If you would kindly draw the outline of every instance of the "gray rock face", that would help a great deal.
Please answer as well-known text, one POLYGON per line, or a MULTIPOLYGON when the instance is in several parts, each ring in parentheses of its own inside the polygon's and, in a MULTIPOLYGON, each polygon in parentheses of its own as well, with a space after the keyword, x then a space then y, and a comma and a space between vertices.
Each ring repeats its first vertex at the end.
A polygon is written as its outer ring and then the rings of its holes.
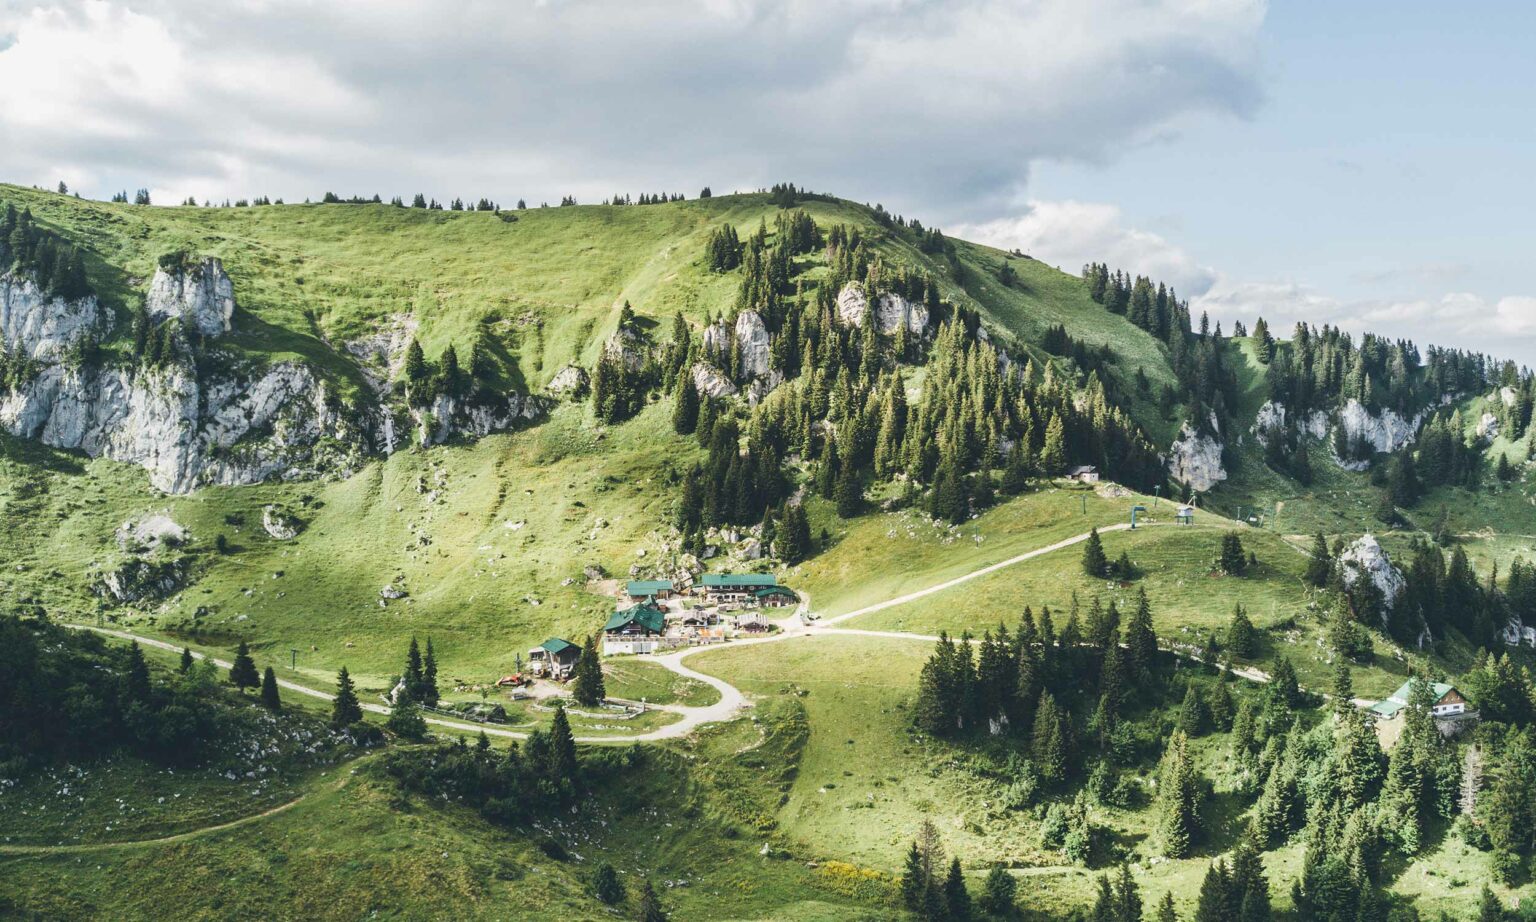
POLYGON ((232 284, 218 257, 207 257, 192 267, 157 268, 144 304, 150 316, 156 320, 178 318, 187 330, 197 332, 205 336, 217 336, 229 331, 235 304, 232 284))
POLYGON ((709 364, 701 362, 694 365, 692 372, 695 385, 700 395, 712 398, 735 395, 738 391, 736 385, 724 374, 720 370, 709 364))
POLYGON ((731 329, 722 319, 707 326, 703 333, 703 347, 706 353, 717 358, 728 355, 731 343, 731 329))
MULTIPOLYGON (((1422 413, 1411 420, 1406 419, 1393 410, 1384 410, 1378 415, 1373 415, 1357 400, 1352 397, 1338 413, 1338 424, 1346 439, 1352 444, 1368 444, 1376 453, 1392 453, 1412 443, 1423 417, 1422 413)), ((1369 467, 1369 461, 1350 462, 1339 459, 1340 466, 1352 470, 1363 470, 1369 467)))
POLYGON ((1367 534, 1349 545, 1339 557, 1344 582, 1347 588, 1352 588, 1360 579, 1370 579, 1381 592, 1386 608, 1393 607, 1406 588, 1406 581, 1374 536, 1367 534))
POLYGON ((1495 441, 1501 432, 1501 425, 1498 417, 1491 413, 1486 412, 1481 415, 1476 428, 1477 438, 1490 442, 1495 441))
POLYGON ((770 367, 770 354, 771 340, 770 335, 760 315, 754 311, 748 310, 740 313, 735 326, 735 337, 740 350, 741 366, 737 373, 744 378, 757 378, 768 374, 770 367))
POLYGON ((1181 429, 1179 437, 1170 447, 1168 469, 1172 478, 1198 492, 1208 491, 1218 483, 1228 478, 1222 460, 1223 444, 1210 436, 1198 433, 1187 421, 1181 429))
POLYGON ((492 399, 461 399, 445 395, 438 396, 428 412, 411 411, 417 434, 417 443, 424 447, 445 442, 459 435, 476 438, 512 428, 522 422, 531 421, 546 412, 550 405, 547 400, 532 395, 526 396, 514 394, 492 399))
POLYGON ((184 559, 162 561, 132 560, 103 575, 99 583, 94 587, 98 595, 109 597, 121 602, 128 602, 164 598, 173 594, 181 588, 187 578, 187 567, 184 559))
POLYGON ((232 377, 201 386, 190 368, 179 365, 154 369, 72 369, 59 365, 48 365, 31 381, 0 399, 0 423, 12 434, 99 457, 136 463, 149 470, 154 487, 179 494, 207 484, 248 484, 274 476, 299 477, 357 465, 369 446, 367 437, 328 405, 326 388, 306 366, 280 362, 254 378, 232 377), (328 437, 332 446, 348 446, 319 449, 317 443, 328 437))
MULTIPOLYGON (((904 326, 911 332, 920 335, 925 332, 929 321, 928 311, 925 306, 910 301, 900 295, 892 293, 882 293, 877 297, 875 320, 879 333, 891 335, 904 326)), ((869 308, 868 299, 863 285, 851 282, 840 291, 837 300, 838 318, 847 326, 858 326, 863 323, 865 314, 869 308)))
POLYGON ((107 319, 94 296, 71 301, 46 296, 31 274, 7 273, 0 275, 0 342, 7 352, 42 361, 59 359, 76 341, 104 331, 107 319))
POLYGON ((614 333, 605 344, 605 351, 609 356, 619 358, 628 370, 633 371, 639 370, 643 366, 645 359, 645 344, 643 338, 632 329, 622 328, 614 333))
POLYGON ((558 399, 569 397, 577 397, 586 392, 589 386, 589 377, 585 369, 575 365, 567 365, 558 372, 546 387, 547 393, 558 399))

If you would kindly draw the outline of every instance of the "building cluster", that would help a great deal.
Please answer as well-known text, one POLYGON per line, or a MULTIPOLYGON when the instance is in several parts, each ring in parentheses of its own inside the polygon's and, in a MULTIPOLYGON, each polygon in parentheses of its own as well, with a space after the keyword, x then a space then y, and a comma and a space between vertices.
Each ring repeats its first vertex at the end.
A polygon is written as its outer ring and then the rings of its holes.
POLYGON ((764 633, 772 629, 766 610, 798 605, 798 596, 770 574, 725 574, 705 574, 686 590, 669 580, 636 580, 627 582, 618 608, 603 628, 603 649, 605 654, 650 653, 678 647, 720 642, 744 634, 764 633))

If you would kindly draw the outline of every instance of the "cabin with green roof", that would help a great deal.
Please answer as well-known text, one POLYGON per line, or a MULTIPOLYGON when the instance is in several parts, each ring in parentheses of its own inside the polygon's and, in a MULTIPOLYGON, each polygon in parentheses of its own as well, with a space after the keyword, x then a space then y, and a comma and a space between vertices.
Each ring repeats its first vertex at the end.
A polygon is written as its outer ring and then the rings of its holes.
POLYGON ((698 587, 707 598, 716 601, 752 601, 758 591, 778 587, 777 579, 772 574, 751 574, 707 573, 701 577, 698 587))
POLYGON ((603 627, 604 653, 608 655, 646 653, 654 652, 663 646, 666 629, 664 611, 658 606, 649 601, 639 603, 614 613, 603 627))
MULTIPOLYGON (((1452 718, 1466 713, 1468 709, 1466 701, 1452 685, 1437 682, 1431 684, 1431 694, 1433 698, 1432 715, 1437 718, 1452 718)), ((1409 706, 1414 684, 1419 679, 1409 679, 1388 697, 1372 706, 1369 710, 1379 718, 1387 720, 1395 719, 1409 706)))
POLYGON ((626 594, 632 601, 637 603, 648 600, 662 600, 670 598, 675 591, 673 581, 664 579, 654 579, 650 580, 629 580, 626 585, 626 594))
POLYGON ((753 595, 758 605, 766 607, 783 607, 798 604, 799 599, 797 594, 792 590, 786 587, 777 585, 757 590, 753 595))
POLYGON ((555 637, 549 639, 528 651, 529 672, 536 676, 562 680, 569 678, 582 654, 582 647, 562 638, 555 637))

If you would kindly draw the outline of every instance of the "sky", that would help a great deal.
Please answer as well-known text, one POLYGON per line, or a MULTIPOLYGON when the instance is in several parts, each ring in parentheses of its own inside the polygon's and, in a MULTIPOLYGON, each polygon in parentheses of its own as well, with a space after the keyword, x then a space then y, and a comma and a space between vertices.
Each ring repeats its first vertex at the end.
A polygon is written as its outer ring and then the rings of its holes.
POLYGON ((478 199, 595 202, 614 193, 748 190, 782 180, 887 207, 962 236, 1027 252, 1071 272, 1092 260, 1164 280, 1223 325, 1264 316, 1278 333, 1300 319, 1484 351, 1536 366, 1536 285, 1527 274, 1536 191, 1528 170, 1536 147, 1536 58, 1525 48, 1536 14, 1519 3, 1209 0, 477 0, 459 3, 135 0, 0 0, 0 180, 51 187, 61 180, 90 198, 148 187, 156 203, 264 195, 298 201, 327 192, 478 199))

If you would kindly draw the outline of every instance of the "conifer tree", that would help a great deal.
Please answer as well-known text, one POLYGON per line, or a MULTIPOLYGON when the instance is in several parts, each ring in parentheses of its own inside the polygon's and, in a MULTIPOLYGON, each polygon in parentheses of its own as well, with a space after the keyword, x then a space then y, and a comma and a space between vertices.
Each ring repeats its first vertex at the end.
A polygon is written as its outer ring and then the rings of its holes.
POLYGON ((1046 476, 1059 476, 1065 472, 1067 460, 1066 454, 1064 426, 1059 415, 1053 412, 1047 425, 1044 441, 1040 456, 1040 467, 1046 476))
POLYGON ((852 462, 843 464, 838 476, 835 487, 835 500, 839 517, 847 519, 856 517, 861 511, 863 503, 861 480, 852 462))
POLYGON ((190 671, 194 663, 194 658, 189 648, 184 646, 180 656, 179 669, 180 674, 185 675, 190 671))
POLYGON ((331 725, 339 729, 349 726, 361 720, 363 716, 348 669, 344 666, 338 671, 337 692, 332 704, 331 725))
POLYGON ((1186 735, 1182 730, 1176 730, 1170 740, 1161 765, 1158 789, 1159 798, 1157 836, 1162 852, 1167 858, 1187 857, 1200 833, 1199 818, 1200 782, 1193 766, 1186 735))
POLYGON ((426 724, 421 714, 420 706, 413 695, 407 690, 397 696, 391 707, 385 726, 391 732, 405 739, 416 740, 423 739, 427 732, 426 724))
POLYGON ((545 775, 558 783, 562 781, 574 786, 578 775, 579 765, 574 737, 565 710, 563 702, 557 701, 549 732, 549 760, 545 775))
POLYGON ((1125 637, 1126 651, 1139 681, 1147 685, 1156 672, 1158 643, 1152 622, 1150 604, 1144 587, 1140 587, 1136 609, 1127 625, 1125 637))
POLYGON ((126 699, 131 702, 149 703, 151 695, 151 686, 148 666, 138 642, 133 640, 130 645, 127 656, 128 661, 124 682, 126 699))
POLYGON ((431 637, 428 635, 422 666, 421 703, 428 707, 436 707, 440 694, 437 683, 437 665, 431 637))
POLYGON ((575 667, 572 688, 572 697, 579 703, 586 706, 593 706, 601 703, 606 697, 605 683, 594 634, 588 634, 582 648, 582 652, 575 667))
POLYGON ((605 861, 599 863, 594 873, 593 886, 593 893, 599 901, 610 906, 617 905, 623 902, 626 896, 624 885, 612 865, 605 861))
POLYGON ((989 915, 997 917, 1010 917, 1015 911, 1015 903, 1017 888, 1017 883, 1013 876, 1007 872, 1001 864, 995 864, 986 877, 982 893, 977 899, 977 907, 989 915))
POLYGON ((689 369, 685 367, 678 371, 674 386, 675 401, 672 422, 674 431, 681 435, 693 434, 698 426, 700 409, 699 396, 689 369))
POLYGON ((956 922, 969 922, 971 915, 971 899, 964 878, 959 858, 957 856, 952 859, 943 888, 945 905, 948 913, 947 918, 956 922))
POLYGON ((1229 575, 1240 576, 1245 572, 1248 561, 1240 537, 1236 531, 1228 531, 1223 536, 1221 550, 1218 565, 1221 570, 1229 575))
POLYGON ((274 670, 270 665, 264 670, 261 686, 260 697, 262 704, 270 710, 275 711, 282 709, 279 690, 274 670))
POLYGON ((1082 566, 1084 573, 1091 577, 1098 578, 1104 576, 1108 566, 1108 561, 1097 528, 1095 527, 1090 530, 1089 536, 1086 541, 1082 558, 1082 566))
POLYGON ((248 688, 255 688, 261 686, 261 676, 257 669, 251 656, 247 642, 241 640, 239 644, 229 672, 229 682, 234 685, 243 693, 248 688))
POLYGON ((1069 754, 1068 731, 1066 727, 1066 717, 1057 706, 1055 699, 1049 691, 1042 691, 1035 713, 1031 750, 1036 768, 1043 782, 1053 784, 1066 780, 1069 754))
POLYGON ((640 922, 667 922, 668 916, 661 906, 659 898, 650 880, 646 879, 642 886, 639 905, 640 922))
POLYGON ((914 839, 908 852, 904 867, 904 871, 900 879, 899 890, 903 904, 909 909, 917 913, 922 907, 924 895, 929 886, 924 860, 919 848, 918 842, 914 839))
POLYGON ((1258 638, 1256 630, 1240 603, 1235 605, 1233 615, 1227 631, 1227 648, 1236 656, 1245 659, 1253 659, 1258 653, 1258 638))
POLYGON ((1159 904, 1154 918, 1154 922, 1179 922, 1178 916, 1171 892, 1165 893, 1162 900, 1159 904))
POLYGON ((407 660, 402 677, 404 685, 404 693, 417 700, 421 699, 424 688, 423 664, 419 646, 414 634, 409 641, 407 660))

